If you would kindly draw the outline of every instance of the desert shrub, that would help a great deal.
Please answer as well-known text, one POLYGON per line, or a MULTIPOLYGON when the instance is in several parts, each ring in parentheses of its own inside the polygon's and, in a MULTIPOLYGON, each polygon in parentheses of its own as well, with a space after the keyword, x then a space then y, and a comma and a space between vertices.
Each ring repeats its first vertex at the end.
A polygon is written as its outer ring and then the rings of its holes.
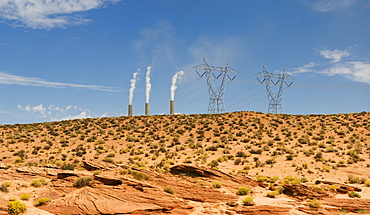
POLYGON ((37 207, 40 206, 45 205, 51 202, 53 200, 50 198, 43 197, 43 198, 38 199, 35 203, 34 205, 37 207))
POLYGON ((275 158, 271 158, 265 161, 265 163, 269 165, 274 164, 277 162, 275 158))
POLYGON ((147 175, 144 173, 137 171, 131 171, 132 176, 137 180, 148 180, 150 177, 151 176, 147 175))
POLYGON ((10 182, 5 182, 0 185, 0 190, 1 192, 5 192, 5 193, 9 192, 9 188, 11 184, 10 182))
POLYGON ((355 177, 354 175, 350 174, 348 176, 348 182, 352 184, 360 183, 364 180, 359 178, 360 177, 355 177))
POLYGON ((257 179, 258 182, 265 182, 267 179, 267 177, 265 176, 258 176, 257 179))
POLYGON ((176 192, 174 188, 169 186, 167 186, 162 189, 167 193, 171 194, 175 194, 176 192))
POLYGON ((111 157, 107 157, 101 160, 108 163, 115 163, 113 158, 111 157))
POLYGON ((274 176, 270 178, 267 180, 269 183, 274 183, 280 178, 278 176, 274 176))
POLYGON ((282 183, 285 184, 300 184, 301 182, 301 181, 298 177, 294 177, 289 175, 290 176, 286 176, 283 180, 282 183))
POLYGON ((236 158, 234 161, 235 166, 236 165, 239 165, 240 164, 242 160, 240 158, 236 158))
POLYGON ((370 187, 370 181, 365 181, 364 184, 366 187, 370 187))
POLYGON ((93 172, 94 177, 96 175, 98 175, 102 173, 102 170, 100 169, 96 170, 93 172))
POLYGON ((77 179, 75 181, 73 186, 77 188, 82 188, 80 187, 88 186, 92 180, 92 177, 86 176, 82 176, 77 179))
POLYGON ((24 193, 20 195, 21 200, 23 200, 28 201, 31 197, 32 196, 28 193, 24 193))
POLYGON ((8 206, 7 210, 8 214, 15 215, 16 215, 26 212, 27 209, 26 204, 24 204, 19 201, 10 201, 8 204, 8 206))
POLYGON ((213 182, 212 187, 217 188, 221 188, 222 186, 223 185, 219 182, 213 182))
POLYGON ((290 154, 286 155, 286 160, 293 160, 294 156, 293 154, 290 154))
POLYGON ((312 199, 310 200, 309 200, 307 205, 309 206, 307 207, 314 208, 320 208, 321 206, 321 202, 317 199, 312 199))
POLYGON ((236 193, 238 195, 246 195, 252 191, 248 188, 246 187, 240 187, 236 193))
POLYGON ((330 185, 329 184, 328 189, 332 191, 336 191, 337 189, 336 185, 332 184, 334 185, 330 185))
POLYGON ((281 193, 278 192, 280 191, 275 190, 275 191, 268 192, 266 195, 267 197, 274 198, 281 193))
POLYGON ((48 184, 48 181, 44 178, 39 178, 37 179, 36 179, 31 182, 31 186, 38 187, 40 187, 48 184))
POLYGON ((61 169, 64 170, 73 170, 71 171, 75 170, 75 169, 74 165, 70 164, 65 164, 61 166, 61 169))
POLYGON ((242 200, 242 201, 245 206, 253 206, 255 204, 254 201, 253 197, 247 197, 242 200))
POLYGON ((348 196, 352 198, 361 198, 361 195, 360 194, 353 191, 352 191, 348 193, 348 196))

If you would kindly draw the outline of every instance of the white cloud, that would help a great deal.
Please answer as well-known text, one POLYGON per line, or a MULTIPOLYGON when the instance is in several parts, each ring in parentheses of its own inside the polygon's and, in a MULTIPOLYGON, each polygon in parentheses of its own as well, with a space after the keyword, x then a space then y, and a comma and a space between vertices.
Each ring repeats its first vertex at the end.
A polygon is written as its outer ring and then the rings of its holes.
POLYGON ((313 2, 309 0, 308 2, 312 5, 313 9, 320 12, 325 12, 336 11, 345 9, 349 8, 358 2, 356 1, 358 0, 317 0, 313 2))
POLYGON ((42 117, 47 117, 46 114, 46 108, 41 104, 34 106, 26 105, 28 106, 23 107, 20 105, 17 106, 19 110, 24 110, 28 112, 37 113, 41 114, 42 117))
POLYGON ((336 64, 329 68, 324 70, 320 71, 321 74, 332 75, 342 75, 348 79, 354 81, 358 82, 369 83, 370 85, 370 63, 366 62, 358 61, 354 61, 352 62, 348 62, 341 64, 336 64))
POLYGON ((91 118, 91 117, 86 111, 82 111, 82 112, 76 115, 70 115, 62 118, 59 120, 65 120, 80 119, 87 118, 91 118))
POLYGON ((17 105, 18 109, 24 111, 28 112, 28 113, 40 115, 40 116, 45 118, 49 118, 53 121, 68 120, 72 119, 91 118, 90 110, 86 108, 82 108, 77 106, 69 105, 64 108, 53 105, 50 105, 47 107, 41 104, 35 106, 27 105, 23 107, 22 105, 17 105))
POLYGON ((31 86, 47 87, 58 88, 65 88, 67 87, 80 88, 92 90, 96 90, 114 92, 119 92, 119 90, 114 89, 114 88, 96 85, 88 85, 74 84, 68 83, 52 82, 44 80, 39 78, 29 77, 19 76, 8 74, 9 73, 0 72, 0 84, 14 85, 31 86))
POLYGON ((106 3, 122 1, 120 0, 0 0, 0 17, 11 22, 12 25, 17 26, 23 26, 35 29, 48 29, 60 27, 65 27, 71 25, 77 25, 88 22, 90 19, 85 19, 81 13, 82 12, 103 7, 106 3))
POLYGON ((291 71, 287 73, 290 74, 305 73, 310 72, 314 72, 313 68, 318 65, 314 62, 310 62, 310 63, 300 67, 291 69, 291 71))
POLYGON ((348 51, 349 50, 339 50, 337 49, 331 50, 325 49, 327 50, 322 50, 320 51, 320 55, 324 57, 326 59, 331 59, 333 63, 335 63, 340 62, 342 58, 347 57, 351 55, 348 51))

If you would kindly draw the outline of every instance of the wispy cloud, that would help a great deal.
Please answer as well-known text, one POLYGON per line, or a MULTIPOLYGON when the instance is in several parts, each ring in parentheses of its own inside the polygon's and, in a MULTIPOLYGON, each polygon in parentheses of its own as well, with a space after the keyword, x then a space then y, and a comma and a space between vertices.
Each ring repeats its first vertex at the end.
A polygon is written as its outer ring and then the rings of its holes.
POLYGON ((24 107, 23 107, 20 105, 17 106, 19 110, 22 110, 33 113, 37 113, 41 114, 42 117, 47 117, 46 114, 46 109, 42 104, 38 104, 40 105, 32 106, 28 105, 24 107))
POLYGON ((358 0, 317 0, 315 1, 309 1, 309 2, 312 6, 314 10, 322 12, 326 12, 335 11, 346 9, 351 7, 358 2, 356 1, 358 0))
POLYGON ((18 110, 25 111, 31 114, 34 114, 39 117, 45 118, 49 118, 53 121, 68 120, 73 119, 90 118, 92 117, 89 109, 76 106, 72 105, 69 105, 64 108, 53 105, 45 106, 42 104, 41 104, 33 106, 29 105, 24 106, 20 105, 17 106, 18 110))
POLYGON ((370 83, 370 64, 369 62, 357 61, 350 61, 352 62, 347 62, 340 64, 335 64, 332 66, 328 68, 321 71, 320 72, 321 74, 330 75, 328 76, 337 75, 341 75, 345 77, 350 80, 358 82, 366 83, 370 83))
POLYGON ((314 73, 329 76, 339 75, 344 77, 352 81, 364 83, 370 83, 370 62, 366 61, 353 61, 355 60, 347 61, 343 61, 342 58, 347 57, 351 55, 347 50, 340 50, 336 49, 334 50, 324 50, 320 51, 320 55, 326 59, 332 60, 328 63, 318 64, 314 62, 310 62, 309 64, 296 68, 290 70, 290 74, 309 73, 314 73))
POLYGON ((47 81, 39 78, 31 77, 27 77, 14 75, 2 72, 0 72, 0 84, 14 85, 29 86, 47 87, 56 88, 64 88, 68 87, 85 89, 94 90, 106 91, 113 92, 120 92, 117 89, 110 87, 95 85, 84 85, 78 84, 64 83, 47 81))
POLYGON ((333 63, 335 63, 340 62, 342 58, 347 57, 351 55, 348 51, 349 50, 340 50, 336 49, 332 50, 325 49, 320 51, 320 55, 324 57, 326 59, 331 59, 333 63))
POLYGON ((48 29, 61 27, 63 28, 70 25, 79 25, 87 22, 91 20, 85 18, 81 13, 82 12, 103 7, 108 3, 117 2, 122 0, 0 0, 0 16, 2 19, 10 21, 10 24, 14 26, 22 26, 37 29, 48 29))

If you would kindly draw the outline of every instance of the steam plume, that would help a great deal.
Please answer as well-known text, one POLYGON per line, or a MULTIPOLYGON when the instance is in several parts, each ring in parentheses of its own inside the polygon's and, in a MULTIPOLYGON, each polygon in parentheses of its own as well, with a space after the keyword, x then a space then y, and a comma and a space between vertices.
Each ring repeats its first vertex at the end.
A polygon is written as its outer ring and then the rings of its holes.
POLYGON ((149 66, 148 65, 145 79, 146 81, 146 103, 149 103, 150 96, 151 86, 150 80, 151 66, 149 66))
POLYGON ((181 79, 181 76, 185 73, 182 71, 180 71, 176 73, 172 78, 172 82, 170 90, 171 91, 170 95, 171 99, 171 101, 174 101, 175 91, 177 88, 176 83, 178 79, 181 79))
POLYGON ((137 72, 133 73, 133 77, 130 81, 131 83, 130 82, 129 97, 129 105, 133 105, 132 104, 134 93, 134 91, 136 87, 137 75, 139 74, 140 70, 138 67, 137 72))

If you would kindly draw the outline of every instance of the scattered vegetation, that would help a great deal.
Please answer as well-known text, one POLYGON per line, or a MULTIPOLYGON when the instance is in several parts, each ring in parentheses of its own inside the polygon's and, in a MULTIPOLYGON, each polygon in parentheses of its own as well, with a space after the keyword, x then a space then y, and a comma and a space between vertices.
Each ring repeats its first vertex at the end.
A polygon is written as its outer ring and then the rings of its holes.
POLYGON ((77 179, 76 179, 73 186, 77 188, 81 188, 87 186, 89 186, 91 181, 93 180, 93 178, 89 176, 81 176, 77 179))
POLYGON ((236 193, 238 195, 246 195, 252 191, 248 188, 246 187, 240 187, 236 193))
POLYGON ((37 207, 40 206, 45 205, 51 202, 53 200, 50 198, 43 197, 43 198, 38 199, 35 203, 34 205, 37 207))
POLYGON ((44 186, 48 184, 48 181, 44 178, 39 178, 37 179, 36 179, 31 182, 31 186, 38 187, 44 186))
POLYGON ((176 192, 174 188, 170 186, 167 186, 162 189, 167 193, 171 194, 175 194, 176 192))
POLYGON ((13 215, 17 215, 23 213, 27 211, 27 207, 26 204, 22 203, 21 202, 16 200, 17 201, 10 201, 8 204, 7 210, 8 214, 13 215))
POLYGON ((243 199, 242 202, 245 206, 251 206, 255 205, 254 200, 254 198, 252 197, 247 197, 243 199))

